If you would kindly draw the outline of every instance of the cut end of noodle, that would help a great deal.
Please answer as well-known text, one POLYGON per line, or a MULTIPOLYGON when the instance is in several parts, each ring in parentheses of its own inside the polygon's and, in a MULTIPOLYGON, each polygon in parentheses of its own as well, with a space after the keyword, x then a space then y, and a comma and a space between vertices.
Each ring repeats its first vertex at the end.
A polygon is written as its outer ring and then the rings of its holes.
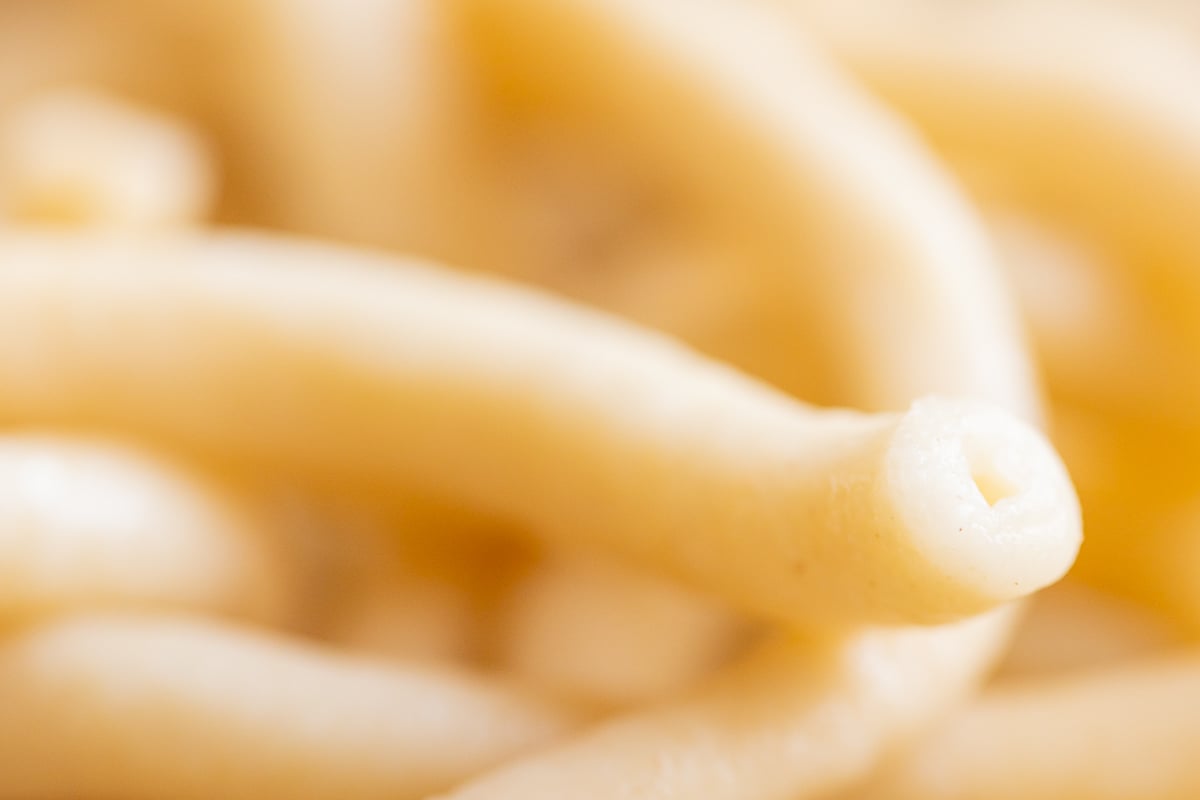
POLYGON ((1057 453, 1037 430, 1001 411, 978 405, 929 397, 914 404, 894 432, 883 476, 888 494, 918 558, 933 569, 958 578, 978 592, 981 607, 1027 595, 1061 578, 1072 564, 1082 541, 1082 519, 1072 483, 1057 453))

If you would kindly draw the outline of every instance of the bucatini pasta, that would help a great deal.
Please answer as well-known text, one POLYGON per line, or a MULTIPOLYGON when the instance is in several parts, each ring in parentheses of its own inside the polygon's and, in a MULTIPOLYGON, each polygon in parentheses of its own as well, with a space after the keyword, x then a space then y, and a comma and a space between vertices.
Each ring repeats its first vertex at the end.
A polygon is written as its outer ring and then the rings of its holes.
POLYGON ((0 799, 347 798, 741 800, 1041 797, 1178 800, 1193 796, 1191 698, 1200 670, 1188 648, 1200 627, 1200 425, 1199 315, 1200 31, 1173 2, 842 0, 0 0, 0 799))
POLYGON ((514 519, 546 537, 608 549, 714 589, 747 608, 779 619, 820 624, 835 621, 946 621, 1028 593, 1062 576, 1081 540, 1073 490, 1057 458, 1036 432, 999 411, 936 399, 920 401, 903 415, 815 412, 657 338, 507 287, 435 273, 427 268, 236 236, 140 242, 123 238, 12 238, 0 244, 0 375, 6 385, 0 417, 112 428, 267 468, 393 490, 414 487, 514 519), (47 330, 47 314, 62 322, 47 330))
MULTIPOLYGON (((1172 571, 1180 539, 1171 530, 1155 531, 1154 520, 1196 497, 1200 484, 1191 456, 1198 450, 1195 408, 1200 376, 1196 368, 1200 240, 1193 218, 1200 201, 1200 107, 1191 88, 1200 78, 1200 49, 1173 24, 1096 4, 1016 2, 985 4, 947 16, 920 2, 826 4, 819 1, 788 3, 811 14, 829 42, 873 86, 914 119, 947 156, 984 203, 1040 221, 1041 231, 1000 229, 1010 255, 1043 276, 1049 271, 1074 281, 1051 316, 1037 300, 1028 302, 1057 418, 1081 414, 1102 420, 1084 451, 1113 448, 1090 462, 1112 460, 1126 477, 1101 485, 1082 480, 1080 488, 1097 545, 1081 558, 1079 575, 1195 620, 1188 592, 1189 577, 1172 571), (1129 580, 1124 555, 1130 526, 1147 527, 1140 550, 1162 551, 1151 558, 1167 568, 1129 580), (1149 472, 1131 465, 1148 460, 1159 467, 1149 472)), ((1069 457, 1079 445, 1080 427, 1068 421, 1070 441, 1061 439, 1069 457)), ((1054 292, 1041 281, 1032 288, 1043 305, 1054 292)), ((1083 461, 1075 469, 1085 477, 1095 467, 1083 461)))

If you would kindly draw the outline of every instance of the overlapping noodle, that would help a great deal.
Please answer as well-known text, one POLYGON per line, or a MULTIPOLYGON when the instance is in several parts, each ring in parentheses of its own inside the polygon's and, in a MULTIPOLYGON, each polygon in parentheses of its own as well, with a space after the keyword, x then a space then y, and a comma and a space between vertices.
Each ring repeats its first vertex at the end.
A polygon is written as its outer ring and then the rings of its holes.
POLYGON ((140 606, 184 608, 218 614, 234 614, 276 624, 287 623, 295 601, 289 559, 267 525, 264 516, 247 497, 167 460, 115 443, 39 435, 0 436, 0 622, 5 626, 46 614, 98 606, 140 606))
MULTIPOLYGON (((864 3, 785 2, 804 11, 840 55, 886 99, 917 122, 986 204, 1036 220, 1041 227, 1077 243, 1074 269, 1054 271, 1073 282, 1067 292, 1048 291, 1048 281, 1035 281, 1027 295, 1035 312, 1055 295, 1066 302, 1054 315, 1032 314, 1058 424, 1069 428, 1058 437, 1079 480, 1096 547, 1084 551, 1079 571, 1094 581, 1157 603, 1194 625, 1198 615, 1185 586, 1163 593, 1158 587, 1177 579, 1164 572, 1136 586, 1125 580, 1122 554, 1133 535, 1149 540, 1138 549, 1161 549, 1165 565, 1176 534, 1152 529, 1152 519, 1200 494, 1193 454, 1200 450, 1200 422, 1195 413, 1200 392, 1200 373, 1194 367, 1200 344, 1196 310, 1200 297, 1200 237, 1193 212, 1200 204, 1200 105, 1193 88, 1200 79, 1200 50, 1174 26, 1100 5, 1068 2, 976 4, 947 13, 943 7, 916 2, 864 3)), ((1062 260, 1062 247, 1051 247, 1049 259, 1033 254, 1034 267, 1062 260)), ((1029 247, 1029 235, 1012 255, 1026 259, 1044 246, 1029 247)), ((1002 236, 1011 242, 1011 225, 1002 236)))
POLYGON ((214 623, 170 617, 84 615, 10 635, 0 647, 0 797, 131 798, 265 798, 420 798, 563 733, 576 720, 572 712, 549 698, 496 681, 443 668, 385 666, 262 633, 242 631, 214 623))
MULTIPOLYGON (((393 259, 245 234, 0 236, 0 422, 125 434, 323 498, 336 497, 381 520, 410 491, 552 544, 540 567, 509 569, 446 517, 395 528, 399 549, 319 519, 303 624, 308 634, 400 663, 390 667, 215 624, 167 617, 88 616, 28 626, 0 640, 0 797, 421 797, 469 781, 449 798, 798 799, 850 786, 962 702, 997 660, 1013 621, 1013 608, 961 621, 1050 584, 1067 570, 1080 543, 1078 503, 1058 457, 1027 423, 1041 417, 1013 309, 978 221, 927 151, 899 119, 855 87, 764 8, 718 0, 506 0, 196 3, 109 0, 143 45, 158 35, 179 46, 158 64, 194 68, 185 82, 230 171, 220 214, 409 251, 534 282, 654 327, 806 400, 888 412, 818 411, 654 334, 527 292, 393 259), (578 711, 546 696, 412 659, 493 662, 595 701, 644 705, 561 744, 533 753, 582 719, 578 711), (783 631, 697 691, 689 686, 726 656, 738 627, 721 609, 726 603, 770 625, 824 629, 803 639, 783 631), (863 628, 863 624, 953 623, 934 628, 863 628), (700 601, 658 579, 715 595, 700 601), (444 538, 427 565, 418 549, 444 538)), ((156 228, 201 214, 186 191, 127 204, 122 175, 168 130, 122 110, 110 141, 86 129, 97 108, 71 100, 64 115, 34 113, 11 163, 28 171, 26 217, 58 216, 60 175, 110 194, 71 216, 156 228), (101 159, 69 160, 95 146, 101 159)), ((104 577, 76 568, 64 586, 85 588, 104 577)))
MULTIPOLYGON (((351 18, 320 2, 296 8, 250 3, 244 21, 261 35, 231 41, 234 92, 247 107, 250 130, 269 133, 271 145, 258 144, 255 175, 278 168, 269 218, 295 229, 397 247, 520 276, 661 327, 809 398, 876 408, 903 408, 923 392, 942 391, 999 401, 1022 415, 1035 415, 1032 386, 1003 287, 997 283, 978 226, 922 148, 898 122, 761 16, 718 4, 556 3, 416 3, 361 6, 351 18)), ((702 654, 721 647, 724 627, 698 622, 688 648, 702 654)), ((228 23, 234 12, 227 4, 208 4, 188 14, 228 23)), ((562 619, 564 606, 547 597, 548 613, 562 619)))
POLYGON ((1010 297, 997 277, 979 225, 927 152, 902 123, 760 11, 721 2, 574 0, 567 2, 458 0, 451 2, 371 3, 341 15, 338 4, 209 3, 170 15, 154 3, 145 12, 187 27, 225 31, 208 46, 230 52, 219 92, 246 112, 233 158, 255 165, 243 172, 265 182, 259 193, 279 211, 253 215, 294 230, 398 249, 477 269, 507 272, 662 329, 811 401, 896 411, 927 392, 964 393, 1033 416, 1036 400, 1010 297), (261 35, 234 36, 233 18, 261 35))
POLYGON ((1094 671, 1084 671, 990 689, 912 753, 850 796, 858 800, 986 800, 1019 797, 1037 800, 1068 797, 1079 800, 1182 800, 1200 793, 1200 781, 1195 758, 1196 725, 1200 715, 1200 662, 1191 654, 1152 659, 1094 671))
POLYGON ((517 272, 678 334, 698 347, 812 401, 846 403, 873 409, 900 409, 920 394, 954 390, 1032 415, 1034 400, 1005 288, 997 280, 984 241, 958 197, 907 130, 764 14, 720 2, 568 2, 464 0, 455 4, 473 62, 485 86, 499 172, 497 206, 518 214, 509 227, 526 233, 527 244, 518 243, 517 272))
POLYGON ((784 641, 769 644, 690 699, 614 720, 559 745, 504 767, 445 796, 457 800, 539 800, 569 796, 586 800, 626 795, 655 800, 729 800, 810 797, 841 787, 871 767, 883 753, 890 751, 961 700, 999 652, 1011 611, 1005 610, 943 628, 871 632, 821 646, 784 641))
POLYGON ((988 202, 1017 208, 1096 242, 1139 294, 1125 299, 1135 310, 1148 307, 1154 315, 1134 332, 1157 334, 1151 349, 1111 353, 1104 372, 1063 385, 1053 371, 1048 377, 1055 392, 1124 410, 1149 408, 1194 427, 1194 403, 1200 384, 1192 370, 1171 370, 1187 361, 1200 341, 1192 308, 1200 288, 1194 266, 1200 258, 1200 237, 1190 215, 1200 199, 1200 104, 1191 90, 1200 72, 1200 55, 1190 43, 1149 20, 1077 3, 992 3, 946 15, 918 3, 890 4, 895 13, 850 13, 851 3, 839 11, 851 16, 825 28, 836 48, 883 96, 913 118, 942 150, 959 163, 988 202), (1120 367, 1127 379, 1111 381, 1112 369, 1120 367))
POLYGON ((1037 433, 999 411, 936 399, 919 402, 904 416, 814 411, 646 333, 510 288, 441 274, 413 265, 237 235, 140 242, 121 239, 12 237, 0 244, 0 376, 5 384, 0 416, 14 420, 94 425, 136 433, 269 468, 381 488, 413 486, 516 519, 541 535, 608 549, 711 588, 743 606, 779 619, 822 625, 853 621, 946 621, 1028 593, 1061 576, 1081 539, 1073 491, 1057 458, 1037 433))
POLYGON ((1108 357, 1101 362, 1080 347, 1072 355, 1091 368, 1056 360, 1047 376, 1057 395, 1085 406, 1159 415, 1194 430, 1195 371, 1186 368, 1198 341, 1193 307, 1198 287, 1194 265, 1200 257, 1200 239, 1189 215, 1200 197, 1200 106, 1190 89, 1200 72, 1200 60, 1193 46, 1151 21, 1082 4, 987 4, 946 15, 918 2, 865 5, 801 2, 788 4, 818 11, 819 29, 874 88, 912 118, 962 170, 985 201, 1038 216, 1045 224, 1062 227, 1105 255, 1093 268, 1109 267, 1124 286, 1122 332, 1133 341, 1102 348, 1108 357))

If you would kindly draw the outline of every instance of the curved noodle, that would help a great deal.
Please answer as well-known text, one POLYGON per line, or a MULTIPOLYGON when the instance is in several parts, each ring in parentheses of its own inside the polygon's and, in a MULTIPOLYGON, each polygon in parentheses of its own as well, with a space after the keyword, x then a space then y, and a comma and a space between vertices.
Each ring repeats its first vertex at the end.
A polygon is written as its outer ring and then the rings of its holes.
POLYGON ((134 432, 266 467, 390 490, 410 485, 510 517, 546 537, 602 547, 709 587, 743 606, 782 620, 824 625, 855 621, 946 621, 1026 594, 1062 576, 1080 544, 1078 510, 1071 485, 1055 454, 1034 430, 998 411, 931 398, 901 416, 814 411, 647 333, 518 290, 402 264, 242 235, 136 242, 122 239, 9 237, 0 247, 0 418, 23 422, 86 424, 134 432))

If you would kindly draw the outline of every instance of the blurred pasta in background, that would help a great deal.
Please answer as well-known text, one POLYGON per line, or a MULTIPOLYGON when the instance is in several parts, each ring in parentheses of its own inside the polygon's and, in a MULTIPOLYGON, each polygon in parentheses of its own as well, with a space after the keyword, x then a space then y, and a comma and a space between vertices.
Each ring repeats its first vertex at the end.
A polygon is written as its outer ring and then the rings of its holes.
POLYGON ((533 800, 1176 799, 1200 796, 1193 746, 1200 730, 1200 248, 1200 8, 1187 2, 843 0, 0 0, 0 799, 181 800, 213 798, 533 800))

